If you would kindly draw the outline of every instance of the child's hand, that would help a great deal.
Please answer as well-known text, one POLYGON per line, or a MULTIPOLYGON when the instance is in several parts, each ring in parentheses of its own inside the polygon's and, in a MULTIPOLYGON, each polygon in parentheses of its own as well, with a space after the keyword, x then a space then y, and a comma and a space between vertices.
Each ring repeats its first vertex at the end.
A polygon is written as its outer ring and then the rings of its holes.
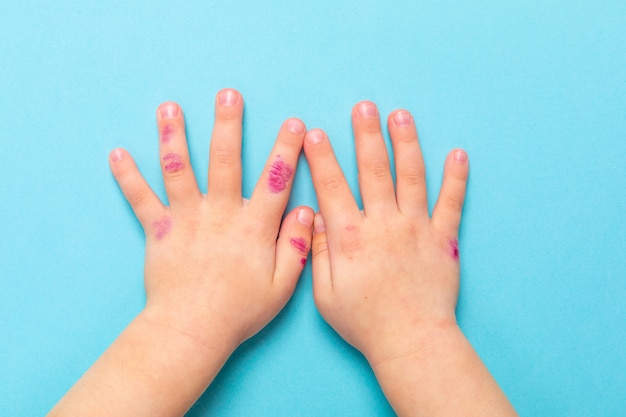
POLYGON ((324 132, 317 129, 307 132, 304 148, 310 167, 321 213, 315 216, 313 244, 313 280, 315 301, 322 315, 337 332, 366 356, 394 410, 401 416, 515 415, 514 411, 456 324, 455 310, 459 289, 459 256, 457 238, 468 175, 468 160, 465 151, 453 150, 445 161, 443 184, 431 218, 428 212, 424 166, 413 119, 408 112, 402 110, 391 113, 388 123, 395 158, 396 184, 394 188, 387 151, 382 136, 377 109, 372 102, 360 102, 352 113, 363 213, 359 210, 324 132))
POLYGON ((459 258, 457 236, 468 173, 467 155, 461 150, 453 151, 446 160, 443 186, 431 220, 428 213, 424 166, 413 120, 407 111, 400 110, 390 114, 388 125, 396 161, 397 185, 395 191, 388 156, 382 136, 377 109, 373 103, 361 102, 352 111, 360 185, 364 211, 360 212, 334 156, 330 143, 321 130, 312 130, 306 135, 305 152, 310 165, 321 212, 316 218, 313 251, 314 292, 317 304, 323 316, 346 340, 364 353, 370 361, 377 362, 408 353, 420 346, 420 338, 425 330, 456 325, 455 310, 459 287, 459 258))
POLYGON ((217 95, 215 124, 211 141, 207 196, 199 190, 190 164, 182 110, 174 103, 163 103, 157 111, 161 165, 169 206, 164 206, 142 177, 130 156, 122 150, 113 151, 111 158, 111 170, 144 228, 146 236, 145 280, 147 296, 147 310, 157 319, 210 348, 233 349, 262 328, 280 311, 292 294, 309 250, 313 211, 306 207, 297 208, 287 215, 281 226, 281 219, 287 204, 305 132, 305 125, 299 119, 289 119, 282 126, 263 173, 249 201, 241 196, 242 171, 241 160, 243 98, 235 90, 223 90, 217 95))
POLYGON ((263 173, 249 201, 241 197, 241 147, 243 99, 235 90, 223 90, 217 96, 215 124, 210 149, 208 194, 204 195, 199 191, 190 163, 181 108, 173 103, 163 103, 157 111, 161 163, 169 206, 163 205, 144 180, 129 154, 120 148, 112 152, 110 158, 111 169, 122 190, 144 228, 146 236, 145 282, 147 295, 147 306, 54 408, 49 416, 166 416, 183 415, 211 382, 227 359, 239 344, 256 333, 280 311, 293 292, 309 251, 314 212, 308 207, 296 208, 281 221, 289 196, 306 128, 300 120, 290 118, 282 126, 263 173))

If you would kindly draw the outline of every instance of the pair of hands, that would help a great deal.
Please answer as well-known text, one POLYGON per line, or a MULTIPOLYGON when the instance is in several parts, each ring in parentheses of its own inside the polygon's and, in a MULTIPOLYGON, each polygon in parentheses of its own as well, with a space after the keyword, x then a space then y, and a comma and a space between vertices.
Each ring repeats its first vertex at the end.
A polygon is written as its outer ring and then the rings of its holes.
POLYGON ((241 147, 243 99, 237 91, 226 89, 217 95, 215 124, 211 141, 207 196, 200 193, 190 164, 182 112, 176 103, 162 103, 157 112, 160 140, 160 156, 169 207, 164 206, 142 177, 128 152, 117 148, 110 155, 112 172, 146 232, 145 284, 148 304, 51 411, 50 416, 96 415, 182 416, 213 380, 232 352, 269 322, 290 299, 310 250, 312 254, 314 297, 319 310, 332 327, 368 359, 386 397, 399 416, 516 416, 515 410, 456 324, 455 309, 459 287, 459 258, 457 237, 468 173, 467 155, 459 149, 450 153, 445 163, 443 184, 431 218, 428 214, 424 167, 413 119, 404 109, 391 113, 388 122, 396 168, 395 188, 376 106, 370 102, 357 103, 352 112, 363 211, 359 210, 323 130, 309 130, 297 119, 288 119, 281 128, 262 175, 249 201, 241 197, 241 147), (308 160, 321 212, 316 214, 308 207, 298 207, 281 219, 287 204, 298 159, 302 148, 308 160))
POLYGON ((199 347, 228 354, 264 327, 284 306, 292 294, 311 248, 312 252, 314 299, 323 317, 348 342, 361 351, 373 365, 413 353, 429 329, 456 326, 455 310, 459 286, 459 272, 457 236, 468 173, 467 155, 461 150, 452 151, 446 160, 442 188, 431 219, 428 214, 424 166, 413 119, 406 110, 395 111, 387 118, 397 171, 395 189, 376 107, 372 102, 359 102, 352 112, 363 212, 358 208, 324 131, 317 129, 307 131, 303 122, 294 118, 284 121, 262 174, 249 200, 241 198, 241 149, 243 98, 236 90, 226 89, 217 94, 214 129, 211 137, 207 195, 200 192, 190 163, 182 111, 176 103, 163 103, 157 111, 161 163, 169 206, 164 205, 145 182, 128 152, 117 148, 110 154, 110 168, 146 233, 145 283, 147 296, 145 312, 156 325, 165 327, 199 347), (321 212, 316 214, 308 207, 297 207, 283 218, 300 152, 303 148, 308 161, 321 212))

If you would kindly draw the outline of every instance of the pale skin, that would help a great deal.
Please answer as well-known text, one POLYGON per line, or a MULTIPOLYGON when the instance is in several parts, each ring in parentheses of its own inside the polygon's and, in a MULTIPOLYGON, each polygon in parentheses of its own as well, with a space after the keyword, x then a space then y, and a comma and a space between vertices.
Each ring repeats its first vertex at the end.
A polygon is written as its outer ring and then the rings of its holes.
POLYGON ((189 160, 182 109, 175 103, 163 103, 157 111, 161 163, 169 207, 163 204, 146 183, 128 152, 118 148, 110 154, 110 165, 114 176, 144 229, 146 237, 145 284, 147 299, 145 308, 50 412, 49 416, 182 416, 209 385, 233 351, 244 341, 258 332, 282 309, 292 295, 310 247, 314 213, 309 207, 297 207, 283 218, 306 129, 299 119, 288 119, 281 127, 263 173, 249 200, 242 198, 241 136, 242 132, 243 98, 236 90, 225 89, 216 96, 215 122, 210 145, 207 195, 199 190, 189 160))
POLYGON ((515 411, 456 324, 455 310, 459 288, 458 231, 468 175, 467 153, 456 149, 446 158, 442 188, 431 218, 428 213, 424 166, 413 119, 407 111, 397 110, 389 116, 388 124, 395 157, 397 182, 393 183, 376 105, 361 101, 352 111, 363 211, 357 206, 324 132, 316 128, 306 133, 302 121, 289 118, 282 126, 263 173, 249 201, 241 197, 241 145, 243 98, 234 89, 221 90, 216 99, 216 114, 210 150, 207 195, 201 193, 190 165, 182 110, 176 103, 163 103, 157 111, 161 163, 169 206, 165 206, 147 185, 127 151, 118 148, 110 154, 110 168, 146 233, 145 283, 147 298, 146 307, 52 410, 49 416, 182 416, 209 385, 234 350, 270 322, 290 298, 312 245, 314 300, 324 318, 346 341, 364 353, 391 405, 399 416, 516 416, 515 411), (304 146, 321 210, 316 216, 309 207, 297 207, 283 218, 299 154, 304 146))
POLYGON ((362 352, 370 364, 389 402, 398 416, 513 416, 517 415, 505 396, 457 325, 455 311, 459 290, 459 261, 457 239, 469 169, 468 156, 462 149, 452 150, 445 162, 443 183, 431 218, 428 211, 424 166, 415 125, 409 112, 400 109, 390 114, 388 124, 395 159, 396 183, 394 187, 376 105, 367 101, 356 104, 352 112, 360 190, 364 209, 359 209, 335 157, 327 136, 322 130, 312 129, 305 137, 304 149, 311 171, 320 209, 315 218, 312 251, 314 295, 319 311, 332 327, 349 343, 362 352))

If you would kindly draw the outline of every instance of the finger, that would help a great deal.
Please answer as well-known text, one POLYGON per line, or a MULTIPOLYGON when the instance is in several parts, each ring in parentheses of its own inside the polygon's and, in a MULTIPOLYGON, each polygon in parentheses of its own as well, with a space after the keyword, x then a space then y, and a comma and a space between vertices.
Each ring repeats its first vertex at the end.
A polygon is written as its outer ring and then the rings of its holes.
POLYGON ((411 114, 405 110, 397 110, 388 117, 388 126, 394 151, 396 175, 396 198, 399 210, 404 214, 412 217, 428 215, 427 196, 424 163, 420 147, 416 128, 411 114))
POLYGON ((451 237, 457 236, 460 223, 462 210, 464 201, 469 170, 469 166, 467 154, 462 150, 458 149, 450 152, 446 160, 444 170, 444 176, 439 196, 433 211, 432 222, 435 227, 444 232, 451 237))
POLYGON ((184 206, 196 203, 202 196, 198 188, 194 173, 191 167, 185 131, 184 117, 181 108, 174 102, 165 102, 159 106, 157 113, 157 120, 160 136, 160 158, 165 187, 169 202, 171 206, 184 206))
POLYGON ((332 281, 329 252, 324 219, 320 213, 317 213, 314 218, 313 237, 311 253, 312 253, 312 273, 314 298, 318 309, 323 310, 326 303, 330 296, 332 289, 332 281))
POLYGON ((147 232, 152 224, 162 218, 166 211, 165 207, 151 189, 139 171, 134 161, 129 153, 122 149, 115 149, 110 153, 109 160, 111 170, 113 175, 118 183, 121 190, 134 212, 137 218, 147 232))
POLYGON ((321 212, 323 213, 329 227, 338 226, 348 223, 352 223, 361 218, 361 214, 334 154, 333 150, 325 133, 320 129, 314 129, 307 132, 305 136, 304 150, 310 169, 313 182, 321 212))
POLYGON ((210 147, 208 182, 208 197, 213 201, 228 205, 241 205, 241 188, 242 174, 241 155, 242 133, 243 99, 237 91, 232 89, 224 89, 217 94, 215 105, 215 120, 210 147))
POLYGON ((386 212, 397 207, 395 199, 393 180, 391 174, 388 154, 381 131, 378 111, 374 103, 367 101, 363 101, 354 106, 352 113, 352 120, 355 138, 356 152, 359 175, 359 185, 365 214, 379 212, 386 212))
POLYGON ((306 128, 303 122, 298 119, 290 118, 283 124, 277 136, 276 142, 264 169, 263 173, 256 186, 249 201, 249 207, 256 212, 262 222, 274 231, 278 229, 283 214, 288 201, 293 180, 302 146, 306 128))
POLYGON ((314 215, 313 209, 306 207, 300 207, 291 211, 285 218, 282 225, 277 242, 276 253, 276 265, 273 278, 273 282, 284 296, 285 301, 290 297, 294 290, 302 270, 306 264, 311 242, 311 238, 314 215))

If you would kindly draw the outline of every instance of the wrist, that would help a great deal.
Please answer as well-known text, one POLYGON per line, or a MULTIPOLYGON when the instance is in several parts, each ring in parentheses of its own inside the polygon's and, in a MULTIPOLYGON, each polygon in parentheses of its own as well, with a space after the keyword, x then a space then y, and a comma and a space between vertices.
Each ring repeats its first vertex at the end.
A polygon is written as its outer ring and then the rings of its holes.
POLYGON ((178 345, 181 350, 216 359, 223 358, 224 362, 240 344, 234 333, 215 316, 212 320, 205 315, 200 316, 184 309, 173 309, 166 306, 148 304, 136 319, 149 331, 156 332, 164 340, 171 344, 175 350, 178 345))
POLYGON ((406 359, 425 361, 431 360, 434 355, 440 355, 443 349, 450 345, 447 341, 465 338, 455 319, 416 324, 397 332, 392 332, 362 352, 374 370, 378 367, 390 362, 402 361, 406 359))

